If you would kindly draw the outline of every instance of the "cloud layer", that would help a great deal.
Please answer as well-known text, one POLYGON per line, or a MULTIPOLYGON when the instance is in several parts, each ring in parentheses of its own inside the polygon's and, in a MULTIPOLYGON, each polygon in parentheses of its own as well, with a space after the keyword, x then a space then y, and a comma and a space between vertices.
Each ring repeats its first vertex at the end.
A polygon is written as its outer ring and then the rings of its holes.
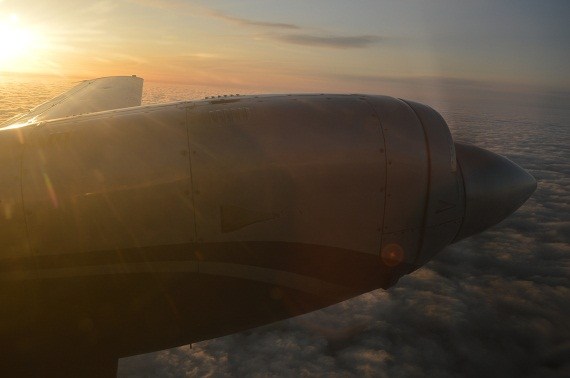
POLYGON ((260 21, 241 18, 229 15, 220 11, 211 10, 206 13, 212 17, 240 26, 259 28, 266 31, 282 30, 295 31, 284 34, 267 33, 265 36, 276 41, 291 44, 316 47, 337 48, 347 49, 348 48, 365 48, 381 42, 383 38, 373 35, 336 35, 320 31, 316 31, 309 28, 304 28, 296 24, 260 21))
POLYGON ((248 28, 262 33, 261 36, 279 43, 283 43, 321 48, 333 48, 337 49, 364 48, 372 46, 382 41, 381 37, 374 35, 345 35, 321 30, 317 30, 292 23, 258 20, 235 16, 222 11, 206 7, 199 6, 178 0, 129 0, 132 2, 142 6, 166 10, 179 11, 188 11, 195 15, 199 14, 216 20, 220 20, 232 25, 242 28, 248 28))
POLYGON ((237 17, 229 15, 220 11, 212 10, 206 12, 209 16, 242 26, 255 27, 274 29, 289 29, 291 30, 300 29, 300 27, 294 24, 286 23, 273 22, 261 21, 257 21, 244 18, 237 17))
POLYGON ((320 47, 343 48, 361 48, 370 46, 380 42, 382 40, 380 37, 371 35, 351 36, 337 36, 313 34, 288 34, 284 35, 278 35, 274 37, 277 40, 292 44, 320 47))

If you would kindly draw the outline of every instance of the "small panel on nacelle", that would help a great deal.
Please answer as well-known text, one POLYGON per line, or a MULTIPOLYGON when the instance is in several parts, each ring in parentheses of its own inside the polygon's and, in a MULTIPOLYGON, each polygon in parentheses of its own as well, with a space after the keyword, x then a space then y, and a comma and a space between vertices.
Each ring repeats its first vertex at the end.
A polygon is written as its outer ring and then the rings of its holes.
POLYGON ((384 148, 377 117, 367 103, 354 96, 299 95, 295 96, 251 97, 242 99, 239 104, 218 104, 190 109, 188 114, 192 169, 196 210, 198 240, 203 242, 254 241, 282 241, 327 246, 375 254, 379 252, 384 202, 385 169, 384 148), (212 117, 212 114, 235 114, 240 117, 212 117))

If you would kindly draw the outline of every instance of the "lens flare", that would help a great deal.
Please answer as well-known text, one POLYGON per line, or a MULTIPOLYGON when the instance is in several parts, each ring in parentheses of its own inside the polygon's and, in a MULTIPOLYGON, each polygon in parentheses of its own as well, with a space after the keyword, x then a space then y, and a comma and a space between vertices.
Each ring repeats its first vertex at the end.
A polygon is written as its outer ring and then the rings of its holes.
POLYGON ((59 204, 57 195, 55 191, 54 187, 49 177, 46 173, 43 173, 43 176, 46 188, 54 209, 57 209, 59 204))
POLYGON ((381 258, 385 265, 389 267, 394 267, 398 265, 403 262, 404 258, 404 252, 403 248, 399 245, 394 243, 392 243, 385 246, 384 247, 381 252, 381 258))

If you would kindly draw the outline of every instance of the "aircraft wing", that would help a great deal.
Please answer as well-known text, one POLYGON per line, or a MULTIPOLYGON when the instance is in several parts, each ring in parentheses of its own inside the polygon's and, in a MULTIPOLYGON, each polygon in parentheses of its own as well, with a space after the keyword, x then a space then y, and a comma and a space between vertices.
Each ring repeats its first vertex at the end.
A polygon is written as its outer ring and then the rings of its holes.
POLYGON ((32 109, 26 113, 21 114, 14 117, 1 124, 0 127, 18 124, 18 125, 46 120, 96 112, 136 106, 140 106, 142 98, 142 93, 143 79, 135 76, 113 76, 83 81, 68 91, 32 109))

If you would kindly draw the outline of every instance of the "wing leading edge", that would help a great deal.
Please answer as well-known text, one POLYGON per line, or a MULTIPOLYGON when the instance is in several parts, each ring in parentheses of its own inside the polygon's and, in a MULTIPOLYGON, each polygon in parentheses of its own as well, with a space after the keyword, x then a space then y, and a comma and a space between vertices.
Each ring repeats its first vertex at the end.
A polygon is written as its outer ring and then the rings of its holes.
POLYGON ((141 105, 142 95, 143 79, 135 76, 113 76, 84 81, 62 94, 34 108, 27 112, 10 119, 4 123, 0 125, 0 127, 4 127, 16 124, 23 124, 77 115, 109 110, 119 109, 141 105))

